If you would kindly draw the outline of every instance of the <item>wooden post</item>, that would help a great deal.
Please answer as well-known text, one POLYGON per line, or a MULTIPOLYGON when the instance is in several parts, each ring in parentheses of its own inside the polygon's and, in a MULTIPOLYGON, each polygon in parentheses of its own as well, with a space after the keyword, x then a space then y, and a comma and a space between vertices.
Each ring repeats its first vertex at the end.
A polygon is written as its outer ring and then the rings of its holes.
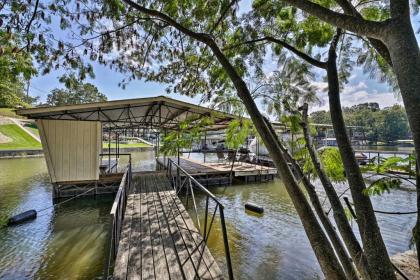
POLYGON ((159 157, 160 151, 160 132, 155 133, 158 135, 156 135, 157 143, 157 150, 156 157, 159 157))
MULTIPOLYGON (((204 138, 204 147, 206 147, 207 140, 206 135, 207 137, 207 131, 205 131, 204 138)), ((204 153, 204 164, 206 161, 206 149, 203 150, 203 146, 202 149, 204 153)))
POLYGON ((110 171, 111 165, 111 130, 109 127, 108 134, 108 139, 109 137, 108 142, 108 172, 110 171))

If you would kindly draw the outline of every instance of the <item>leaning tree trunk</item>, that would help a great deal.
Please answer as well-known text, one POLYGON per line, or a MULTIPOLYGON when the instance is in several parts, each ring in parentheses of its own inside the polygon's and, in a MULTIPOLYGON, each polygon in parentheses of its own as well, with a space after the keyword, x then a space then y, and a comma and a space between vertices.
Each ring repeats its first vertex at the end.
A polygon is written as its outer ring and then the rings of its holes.
POLYGON ((335 43, 335 46, 330 47, 327 64, 328 93, 331 118, 336 139, 345 170, 355 207, 359 229, 370 271, 371 279, 396 279, 393 268, 383 241, 370 198, 362 193, 366 186, 362 174, 357 163, 351 143, 348 137, 342 112, 339 91, 339 82, 337 72, 335 43))
MULTIPOLYGON (((287 162, 291 163, 292 169, 295 170, 297 177, 302 178, 302 182, 304 187, 307 192, 310 199, 312 205, 317 215, 323 226, 325 231, 330 239, 333 246, 338 256, 346 274, 347 279, 359 279, 357 272, 354 267, 346 248, 328 217, 325 213, 321 203, 315 189, 315 187, 305 175, 302 170, 302 169, 296 161, 288 152, 282 145, 270 123, 265 119, 265 121, 271 132, 271 133, 278 143, 282 150, 284 156, 287 162)), ((368 277, 363 279, 369 279, 368 277)))
MULTIPOLYGON (((399 21, 395 22, 385 36, 386 37, 384 41, 390 52, 394 72, 397 78, 408 120, 413 137, 414 142, 416 159, 420 159, 420 50, 410 22, 410 17, 408 16, 399 21)), ((413 231, 417 252, 419 265, 420 267, 420 259, 419 255, 420 249, 420 198, 418 198, 417 205, 418 214, 416 226, 413 231)), ((420 189, 419 182, 417 182, 417 194, 419 197, 420 189)))
POLYGON ((238 94, 245 106, 255 126, 270 154, 276 167, 284 182, 287 191, 302 222, 303 226, 323 272, 327 279, 345 279, 345 274, 340 264, 328 239, 322 229, 302 191, 294 178, 282 153, 276 141, 273 137, 253 99, 244 81, 236 72, 234 68, 218 47, 210 38, 204 41, 212 50, 214 54, 225 70, 231 79, 236 89, 238 94))
MULTIPOLYGON (((413 237, 415 244, 417 252, 417 260, 419 267, 420 265, 420 256, 419 252, 420 248, 420 228, 419 230, 420 224, 420 218, 419 211, 418 211, 416 223, 412 231, 413 233, 413 237)), ((419 189, 420 179, 420 171, 419 160, 416 159, 416 177, 417 197, 417 204, 418 208, 420 204, 420 193, 419 189)))
POLYGON ((332 208, 334 219, 342 237, 356 266, 361 274, 363 279, 370 279, 368 263, 365 255, 349 223, 343 207, 331 181, 325 171, 314 147, 310 133, 308 122, 308 107, 306 103, 303 106, 302 119, 303 117, 302 125, 305 144, 312 162, 325 191, 332 208))
POLYGON ((265 123, 263 117, 259 111, 245 83, 228 59, 221 51, 213 39, 209 34, 198 33, 186 28, 167 15, 157 10, 149 9, 136 2, 129 0, 123 0, 127 5, 140 12, 163 20, 168 24, 190 37, 207 45, 215 56, 230 78, 239 96, 243 102, 258 132, 261 136, 272 157, 277 168, 284 181, 288 193, 291 198, 294 205, 301 220, 305 231, 324 274, 327 279, 335 279, 339 280, 345 278, 345 274, 339 262, 329 241, 318 222, 309 204, 294 178, 282 154, 280 149, 265 123))

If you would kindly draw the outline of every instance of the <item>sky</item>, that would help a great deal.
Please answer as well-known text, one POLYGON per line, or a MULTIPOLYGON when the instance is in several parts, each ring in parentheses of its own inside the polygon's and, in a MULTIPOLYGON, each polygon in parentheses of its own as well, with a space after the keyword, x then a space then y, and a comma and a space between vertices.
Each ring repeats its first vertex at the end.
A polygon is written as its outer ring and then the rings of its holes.
MULTIPOLYGON (((86 80, 94 85, 111 100, 148 97, 163 95, 168 95, 164 92, 167 85, 153 82, 147 82, 140 80, 132 81, 123 89, 117 85, 123 80, 124 75, 116 72, 103 65, 97 63, 93 63, 96 78, 86 80)), ((345 87, 341 94, 342 106, 350 106, 367 102, 378 102, 381 108, 403 103, 393 92, 386 84, 378 82, 369 78, 360 68, 354 68, 349 82, 345 87)), ((62 75, 62 71, 54 71, 47 75, 34 77, 30 83, 29 94, 32 96, 39 96, 41 102, 45 102, 47 96, 53 88, 63 88, 62 84, 58 80, 59 76, 62 75)), ((313 84, 319 87, 318 96, 321 102, 312 105, 310 111, 323 110, 328 110, 328 99, 325 91, 326 83, 321 82, 319 78, 313 84)), ((176 94, 171 94, 170 97, 191 103, 198 104, 200 100, 200 95, 193 98, 176 94)), ((240 13, 250 9, 251 0, 240 1, 240 13)), ((270 61, 268 57, 265 65, 269 69, 275 70, 277 64, 270 61)), ((415 31, 420 28, 419 17, 417 16, 412 19, 415 31)), ((417 38, 420 42, 420 37, 418 33, 417 38)))

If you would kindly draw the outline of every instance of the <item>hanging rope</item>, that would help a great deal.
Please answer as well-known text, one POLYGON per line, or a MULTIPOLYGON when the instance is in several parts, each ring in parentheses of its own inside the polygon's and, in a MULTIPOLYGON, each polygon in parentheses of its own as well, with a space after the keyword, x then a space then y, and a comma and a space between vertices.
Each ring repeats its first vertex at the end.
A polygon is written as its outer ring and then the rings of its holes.
MULTIPOLYGON (((378 210, 372 210, 376 213, 384 214, 397 215, 418 214, 417 213, 419 212, 417 211, 398 212, 384 211, 378 210)), ((356 220, 356 217, 352 208, 351 205, 355 205, 351 202, 350 203, 347 197, 344 197, 344 199, 349 209, 352 214, 352 215, 356 220)))
POLYGON ((86 194, 91 191, 95 189, 95 187, 93 187, 86 191, 75 196, 61 202, 54 204, 50 206, 37 211, 38 213, 49 209, 52 208, 54 208, 60 206, 60 205, 70 201, 83 195, 86 194))

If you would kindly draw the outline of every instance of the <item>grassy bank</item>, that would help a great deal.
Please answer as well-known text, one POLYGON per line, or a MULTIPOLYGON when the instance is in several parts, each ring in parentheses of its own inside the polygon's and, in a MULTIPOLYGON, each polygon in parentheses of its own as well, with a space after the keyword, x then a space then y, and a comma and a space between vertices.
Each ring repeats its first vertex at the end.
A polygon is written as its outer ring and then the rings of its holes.
POLYGON ((41 149, 41 144, 32 137, 26 132, 19 127, 18 125, 14 124, 6 124, 4 125, 0 125, 0 133, 6 136, 12 140, 6 143, 0 143, 0 150, 4 150, 25 149, 41 149))
POLYGON ((20 116, 15 113, 14 109, 10 108, 0 108, 0 116, 16 118, 24 118, 20 116))

